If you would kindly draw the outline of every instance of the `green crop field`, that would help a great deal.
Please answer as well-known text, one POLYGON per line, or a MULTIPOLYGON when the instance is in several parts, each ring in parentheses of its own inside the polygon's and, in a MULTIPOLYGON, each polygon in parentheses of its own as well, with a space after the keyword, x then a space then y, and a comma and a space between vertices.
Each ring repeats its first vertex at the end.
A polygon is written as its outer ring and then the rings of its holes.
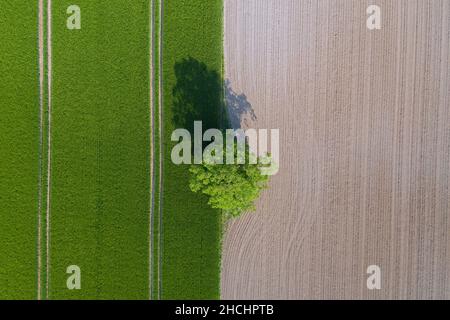
POLYGON ((192 128, 194 120, 203 120, 205 130, 209 127, 217 128, 221 126, 222 90, 222 58, 223 54, 222 41, 222 0, 180 0, 178 1, 164 1, 163 30, 163 94, 164 160, 163 199, 162 288, 162 299, 219 299, 220 292, 221 213, 208 207, 205 198, 190 192, 188 184, 189 175, 187 166, 176 166, 172 164, 170 154, 174 143, 170 142, 171 132, 177 128, 192 128))
POLYGON ((69 30, 63 27, 67 18, 66 9, 73 2, 69 1, 54 2, 53 13, 53 68, 51 208, 50 288, 50 298, 109 298, 146 299, 149 294, 148 280, 150 179, 149 171, 150 119, 149 86, 149 2, 144 0, 129 2, 118 0, 100 1, 81 0, 76 3, 82 8, 82 30, 69 30), (73 264, 80 267, 83 275, 82 290, 69 291, 66 287, 66 267, 73 264))
POLYGON ((154 168, 153 175, 153 205, 151 227, 152 234, 151 253, 151 294, 150 298, 155 300, 161 298, 160 291, 161 282, 160 271, 161 258, 160 256, 161 236, 160 232, 161 222, 160 216, 161 210, 160 204, 161 194, 160 190, 161 178, 161 164, 162 160, 160 144, 161 144, 161 135, 159 131, 163 129, 160 125, 161 120, 160 103, 161 96, 160 85, 161 78, 159 74, 161 61, 160 60, 160 36, 161 26, 160 22, 161 8, 159 0, 153 0, 151 11, 152 15, 151 34, 152 64, 153 82, 152 86, 153 110, 153 164, 154 168))
POLYGON ((194 120, 203 120, 205 128, 222 126, 223 91, 222 78, 222 0, 181 0, 173 1, 151 0, 77 0, 42 0, 35 3, 17 1, 1 4, 0 66, 3 76, 0 82, 0 132, 1 136, 0 153, 0 299, 219 299, 222 221, 220 212, 209 208, 205 197, 190 192, 188 166, 175 166, 171 161, 171 132, 178 127, 191 129, 194 120), (81 30, 67 28, 68 8, 75 4, 81 9, 81 30), (67 267, 77 265, 81 271, 81 289, 69 290, 67 267))
POLYGON ((36 6, 29 6, 28 1, 21 0, 1 3, 0 10, 2 17, 0 21, 0 69, 2 77, 0 85, 0 227, 0 299, 35 299, 37 294, 37 228, 39 187, 39 132, 40 106, 39 99, 37 31, 38 10, 36 6))

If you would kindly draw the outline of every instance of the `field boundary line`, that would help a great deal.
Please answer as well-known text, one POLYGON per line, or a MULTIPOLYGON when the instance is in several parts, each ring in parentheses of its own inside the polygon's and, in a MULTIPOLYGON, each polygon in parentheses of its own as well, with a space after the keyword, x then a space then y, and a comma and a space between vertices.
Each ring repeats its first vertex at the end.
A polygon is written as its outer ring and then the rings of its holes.
POLYGON ((159 166, 159 217, 158 244, 159 248, 158 253, 159 257, 158 264, 158 299, 161 299, 162 293, 162 267, 163 245, 162 241, 163 237, 163 216, 162 218, 163 210, 163 164, 164 156, 163 133, 163 93, 162 95, 163 87, 163 39, 163 34, 164 0, 160 0, 159 5, 159 46, 158 50, 159 54, 158 56, 159 70, 159 86, 158 90, 159 106, 159 141, 160 149, 159 155, 160 159, 159 166))
POLYGON ((52 99, 51 100, 52 94, 52 0, 48 0, 47 5, 47 65, 48 105, 48 129, 47 144, 48 148, 47 159, 47 196, 46 219, 46 289, 46 299, 49 299, 49 291, 50 259, 50 221, 51 209, 50 205, 51 197, 51 141, 52 99))
POLYGON ((154 224, 155 186, 155 175, 154 171, 155 153, 155 133, 154 135, 155 128, 154 105, 154 58, 153 54, 154 46, 154 0, 150 0, 149 17, 149 68, 149 74, 150 114, 150 197, 149 242, 149 300, 152 300, 153 284, 153 257, 154 243, 153 239, 154 233, 154 229, 153 222, 154 224))
POLYGON ((37 300, 41 300, 41 279, 42 259, 41 255, 42 227, 42 218, 41 216, 42 212, 43 174, 42 170, 43 160, 43 129, 44 105, 43 107, 44 99, 44 23, 44 0, 39 0, 38 5, 38 50, 39 78, 39 147, 38 158, 39 156, 38 165, 38 203, 37 250, 37 300))

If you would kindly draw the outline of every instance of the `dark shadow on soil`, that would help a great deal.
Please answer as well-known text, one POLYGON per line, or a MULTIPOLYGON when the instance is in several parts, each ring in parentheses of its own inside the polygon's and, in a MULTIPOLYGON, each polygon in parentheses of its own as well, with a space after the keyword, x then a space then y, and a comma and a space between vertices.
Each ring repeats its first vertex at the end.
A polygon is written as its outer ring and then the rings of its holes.
POLYGON ((227 109, 227 113, 229 124, 233 129, 244 128, 249 126, 249 122, 253 122, 257 120, 256 115, 252 107, 245 94, 238 94, 234 92, 231 86, 231 82, 227 79, 225 82, 225 94, 227 109))

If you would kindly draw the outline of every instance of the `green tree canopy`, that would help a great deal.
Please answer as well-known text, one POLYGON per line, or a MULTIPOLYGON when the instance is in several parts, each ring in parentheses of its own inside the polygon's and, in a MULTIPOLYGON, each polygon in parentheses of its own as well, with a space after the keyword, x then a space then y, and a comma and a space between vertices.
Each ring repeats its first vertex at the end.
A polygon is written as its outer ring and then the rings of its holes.
MULTIPOLYGON (((190 187, 193 192, 201 192, 209 197, 208 203, 214 208, 223 210, 224 213, 236 217, 246 212, 255 210, 254 202, 260 195, 261 191, 267 187, 269 179, 269 175, 263 175, 260 169, 264 166, 268 166, 269 157, 259 158, 258 164, 250 164, 249 158, 253 155, 249 152, 247 146, 245 164, 215 164, 210 161, 205 161, 200 165, 193 165, 190 169, 191 174, 190 187)), ((236 156, 237 151, 236 146, 234 150, 236 156)))

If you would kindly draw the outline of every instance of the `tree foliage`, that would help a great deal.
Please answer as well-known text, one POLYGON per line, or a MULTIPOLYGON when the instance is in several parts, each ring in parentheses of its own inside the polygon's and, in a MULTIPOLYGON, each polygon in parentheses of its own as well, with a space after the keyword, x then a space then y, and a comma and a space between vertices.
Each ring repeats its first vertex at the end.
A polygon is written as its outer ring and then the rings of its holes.
MULTIPOLYGON (((251 164, 249 160, 253 155, 249 152, 247 147, 245 160, 245 164, 216 164, 211 161, 205 161, 200 165, 193 165, 190 169, 191 174, 190 187, 193 192, 201 192, 209 197, 208 203, 214 208, 223 210, 225 214, 228 214, 234 217, 240 216, 243 212, 254 211, 255 209, 254 201, 259 197, 262 190, 267 188, 269 176, 261 174, 261 168, 268 165, 269 157, 260 157, 257 164, 251 164)), ((236 154, 236 148, 234 148, 236 154)))

